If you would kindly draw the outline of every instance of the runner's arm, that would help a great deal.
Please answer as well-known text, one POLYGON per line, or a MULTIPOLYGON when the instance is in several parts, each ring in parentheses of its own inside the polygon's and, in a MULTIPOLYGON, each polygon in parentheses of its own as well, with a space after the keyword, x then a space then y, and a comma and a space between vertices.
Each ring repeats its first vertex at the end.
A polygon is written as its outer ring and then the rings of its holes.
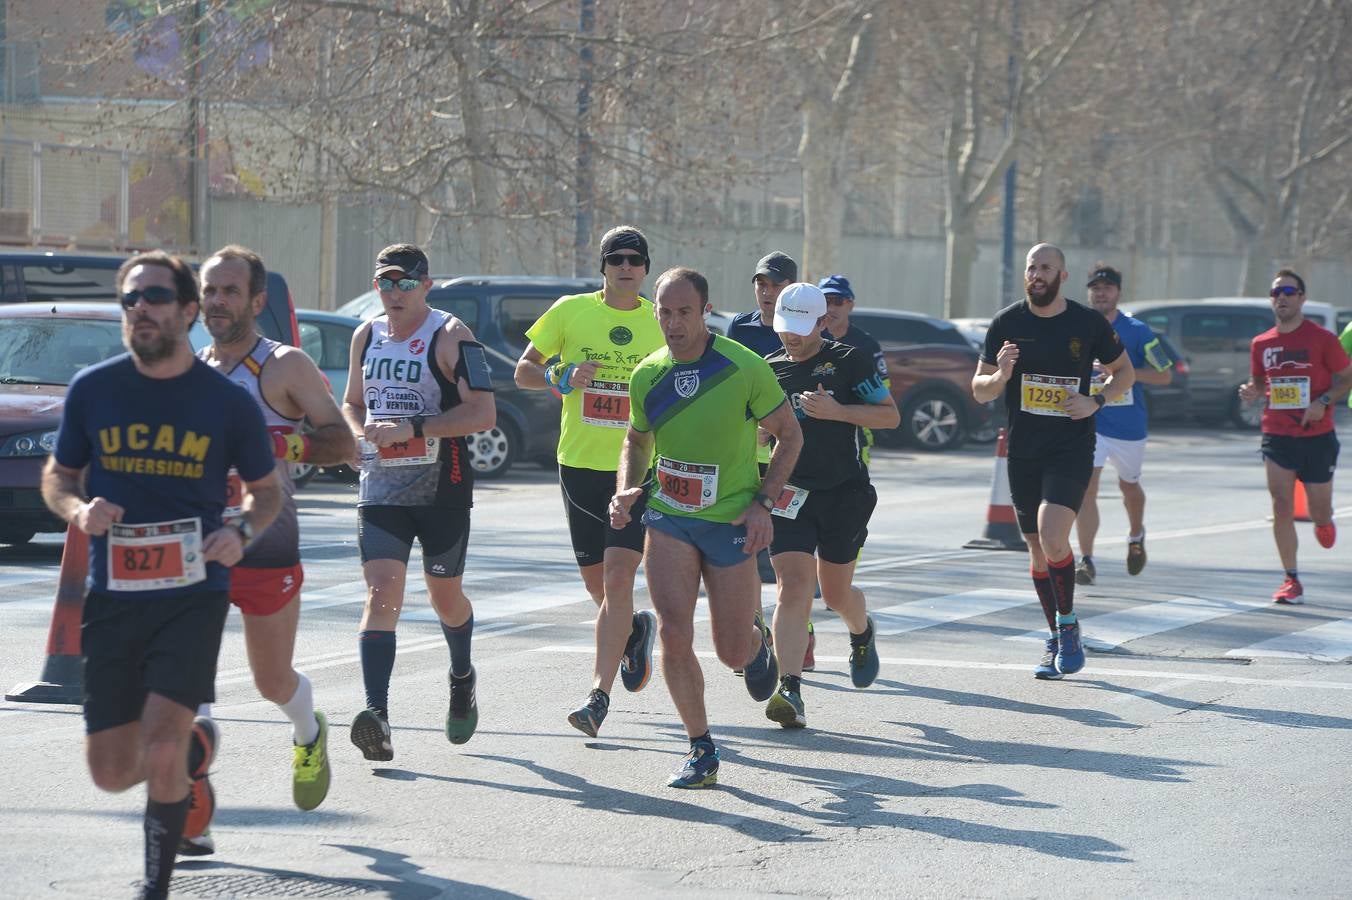
POLYGON ((351 460, 356 452, 356 442, 352 431, 338 407, 319 369, 310 357, 300 350, 288 347, 279 349, 273 361, 291 406, 308 422, 311 429, 307 434, 284 436, 277 447, 287 451, 279 456, 293 462, 304 462, 316 465, 331 465, 351 460))
MULTIPOLYGON (((423 425, 424 435, 449 438, 467 435, 490 429, 496 424, 496 406, 491 382, 486 386, 473 384, 474 377, 465 367, 475 363, 467 358, 462 362, 462 343, 474 345, 474 350, 481 354, 483 350, 468 327, 458 319, 453 319, 447 325, 439 342, 436 363, 448 379, 455 383, 459 391, 460 403, 452 408, 427 417, 423 425)), ((412 425, 404 424, 407 429, 412 438, 412 425)), ((480 373, 484 378, 488 373, 480 373)))
POLYGON ((261 479, 244 483, 244 493, 239 520, 233 520, 204 537, 202 545, 203 559, 229 566, 235 565, 242 559, 246 543, 241 529, 235 522, 240 521, 247 522, 254 535, 261 534, 274 520, 281 508, 283 492, 280 481, 274 469, 261 479))
POLYGON ((628 429, 620 452, 616 490, 617 494, 642 485, 651 466, 655 437, 652 432, 637 431, 632 425, 628 429))
POLYGON ((1121 352, 1113 362, 1100 365, 1107 371, 1109 378, 1105 381, 1102 395, 1106 403, 1120 398, 1129 392, 1136 379, 1136 373, 1126 352, 1121 352))
POLYGON ((514 375, 516 384, 523 389, 540 390, 559 388, 563 394, 576 387, 585 387, 590 384, 599 368, 599 363, 592 361, 576 364, 560 361, 551 366, 546 366, 547 360, 533 344, 529 344, 517 364, 514 375))
POLYGON ((787 399, 758 424, 776 439, 776 446, 762 482, 761 492, 772 498, 777 498, 792 474, 803 445, 802 431, 787 399))
POLYGON ((516 365, 514 373, 514 380, 518 387, 529 390, 545 390, 552 387, 546 379, 546 369, 547 359, 532 343, 528 343, 516 365))
POLYGON ((861 427, 873 429, 891 429, 900 424, 900 413, 890 392, 879 392, 878 399, 867 399, 863 404, 842 404, 818 384, 819 390, 801 393, 800 400, 803 410, 813 418, 838 421, 861 427))
POLYGON ((370 321, 364 323, 354 331, 349 356, 349 372, 341 412, 351 433, 358 439, 364 434, 366 414, 362 368, 364 351, 370 336, 370 321))
POLYGON ((84 497, 81 482, 83 470, 60 465, 52 455, 48 460, 42 475, 41 494, 47 506, 54 514, 88 534, 96 536, 104 535, 112 523, 120 521, 124 513, 123 508, 101 497, 96 497, 86 501, 84 497))

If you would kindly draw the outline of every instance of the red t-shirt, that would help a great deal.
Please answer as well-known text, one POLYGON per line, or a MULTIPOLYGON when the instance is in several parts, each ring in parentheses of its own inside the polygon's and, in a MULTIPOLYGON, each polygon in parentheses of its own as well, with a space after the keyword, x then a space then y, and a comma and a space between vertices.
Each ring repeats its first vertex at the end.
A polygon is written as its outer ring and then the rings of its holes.
POLYGON ((1331 388, 1334 374, 1347 369, 1352 362, 1333 333, 1307 319, 1293 331, 1283 334, 1274 327, 1254 338, 1251 347, 1251 371, 1255 381, 1266 380, 1268 387, 1268 403, 1262 415, 1262 432, 1269 434, 1303 437, 1317 436, 1334 430, 1333 407, 1329 407, 1323 418, 1303 428, 1300 423, 1305 409, 1331 388))

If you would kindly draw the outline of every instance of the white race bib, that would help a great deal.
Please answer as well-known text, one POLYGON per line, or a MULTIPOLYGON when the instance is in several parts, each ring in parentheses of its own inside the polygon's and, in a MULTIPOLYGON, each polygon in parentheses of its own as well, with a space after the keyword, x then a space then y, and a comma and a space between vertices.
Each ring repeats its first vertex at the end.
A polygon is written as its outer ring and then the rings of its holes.
POLYGON ((1021 410, 1035 415, 1069 417, 1059 406, 1070 395, 1078 392, 1080 378, 1073 376, 1053 376, 1030 374, 1023 374, 1021 382, 1021 410))
POLYGON ((630 404, 628 386, 625 382, 595 381, 583 390, 582 399, 582 421, 587 424, 611 428, 626 428, 629 420, 630 404))
POLYGON ((1310 380, 1308 376, 1283 376, 1269 378, 1269 408, 1274 409, 1306 409, 1310 404, 1310 380))
POLYGON ((714 464, 701 464, 689 463, 658 457, 657 464, 658 496, 666 505, 684 512, 695 512, 715 504, 718 494, 718 466, 714 464))
POLYGON ((810 492, 787 483, 782 490, 770 514, 789 519, 795 519, 807 499, 810 492))
POLYGON ((110 526, 107 537, 107 590, 112 591, 142 591, 181 587, 204 581, 206 577, 205 562, 202 553, 202 531, 199 517, 166 522, 135 524, 114 523, 110 526))
MULTIPOLYGON (((1115 399, 1104 402, 1105 407, 1129 407, 1134 405, 1133 394, 1133 390, 1129 389, 1125 393, 1115 399)), ((1090 386, 1090 397, 1095 396, 1102 393, 1104 389, 1104 382, 1098 381, 1091 381, 1090 386)))
POLYGON ((421 438, 412 438, 406 442, 395 443, 385 447, 379 447, 375 459, 378 466, 385 467, 396 467, 433 464, 437 462, 440 438, 426 436, 421 438))
POLYGON ((243 489, 243 483, 236 469, 232 466, 227 473, 227 492, 225 506, 222 516, 226 520, 237 518, 242 515, 243 489))

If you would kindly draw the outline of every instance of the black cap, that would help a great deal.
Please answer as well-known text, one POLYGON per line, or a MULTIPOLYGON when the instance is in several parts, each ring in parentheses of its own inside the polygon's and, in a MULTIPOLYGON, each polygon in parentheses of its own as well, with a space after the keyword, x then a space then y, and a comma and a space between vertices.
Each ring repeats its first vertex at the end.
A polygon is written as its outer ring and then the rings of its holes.
POLYGON ((769 253, 759 260, 753 278, 758 275, 766 275, 777 283, 796 282, 798 273, 796 262, 788 255, 779 251, 769 253))
POLYGON ((1086 286, 1091 287, 1099 281, 1103 281, 1120 288, 1122 284, 1122 275, 1117 269, 1111 266, 1104 264, 1095 267, 1091 272, 1086 286))
POLYGON ((643 258, 645 272, 650 269, 650 260, 648 244, 645 236, 639 229, 632 226, 618 226, 610 230, 603 236, 600 248, 601 270, 604 274, 604 257, 620 250, 632 250, 640 254, 643 258))
POLYGON ((408 276, 424 278, 428 276, 430 270, 427 255, 419 248, 410 244, 398 244, 387 247, 381 251, 376 260, 375 276, 380 277, 388 272, 399 271, 408 276))

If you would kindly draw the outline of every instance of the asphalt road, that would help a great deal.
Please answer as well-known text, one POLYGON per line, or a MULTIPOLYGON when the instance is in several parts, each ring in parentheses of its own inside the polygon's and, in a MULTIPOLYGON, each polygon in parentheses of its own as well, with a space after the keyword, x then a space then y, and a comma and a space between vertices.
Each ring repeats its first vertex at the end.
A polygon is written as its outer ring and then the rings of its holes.
MULTIPOLYGON (((1097 584, 1076 594, 1090 655, 1084 672, 1056 683, 1033 680, 1041 619, 1022 554, 961 549, 983 527, 993 463, 989 444, 942 456, 883 451, 873 467, 881 500, 858 574, 881 634, 882 676, 868 691, 849 687, 846 638, 833 615, 818 607, 818 669, 804 680, 809 729, 781 731, 713 657, 706 627, 698 629, 713 728, 724 758, 717 789, 683 793, 663 786, 687 747, 660 672, 638 696, 618 690, 599 739, 585 739, 563 719, 588 688, 593 610, 575 574, 554 473, 529 467, 479 489, 465 581, 476 606, 480 726, 472 742, 455 748, 444 739, 447 650, 421 591, 406 605, 391 696, 395 760, 374 770, 347 741, 347 726, 363 699, 354 633, 363 597, 350 488, 319 480, 301 495, 306 585, 297 660, 332 723, 333 788, 323 807, 305 814, 290 805, 288 725, 252 688, 237 615, 231 615, 220 663, 216 712, 224 736, 212 779, 217 791, 216 856, 179 862, 175 894, 186 897, 254 897, 893 896, 1351 896, 1352 796, 1352 504, 1340 505, 1341 543, 1323 551, 1301 525, 1301 568, 1308 605, 1277 608, 1268 599, 1280 580, 1256 435, 1185 428, 1157 433, 1147 463, 1149 565, 1139 578, 1125 574, 1125 518, 1115 489, 1105 490, 1097 584)), ((78 708, 0 703, 0 859, 7 897, 126 897, 140 870, 142 790, 102 795, 84 770, 78 708)), ((60 542, 58 538, 0 551, 0 684, 8 688, 41 672, 60 542)))

